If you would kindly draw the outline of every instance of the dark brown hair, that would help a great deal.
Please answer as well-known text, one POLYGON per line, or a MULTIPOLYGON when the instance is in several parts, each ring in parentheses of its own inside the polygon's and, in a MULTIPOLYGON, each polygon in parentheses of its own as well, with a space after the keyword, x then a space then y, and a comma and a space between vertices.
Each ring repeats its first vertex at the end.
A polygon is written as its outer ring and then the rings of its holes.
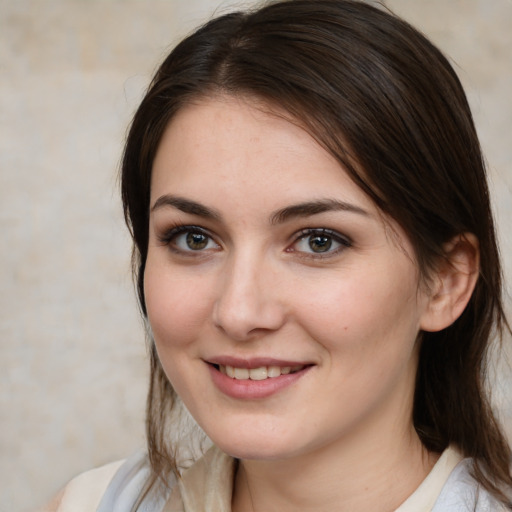
MULTIPOLYGON (((256 97, 271 109, 276 106, 307 129, 316 140, 334 156, 379 208, 402 226, 413 245, 420 270, 426 277, 443 255, 443 245, 458 234, 473 233, 479 239, 481 266, 477 286, 465 311, 451 326, 439 332, 423 332, 412 419, 425 448, 439 453, 452 443, 466 456, 474 458, 474 473, 479 482, 505 503, 506 499, 500 490, 512 484, 509 468, 510 450, 491 409, 486 389, 487 352, 493 336, 507 328, 502 301, 502 276, 482 155, 467 100, 454 70, 439 50, 410 25, 388 12, 355 0, 287 0, 271 3, 253 11, 227 14, 212 20, 181 42, 169 55, 158 70, 136 114, 127 139, 122 166, 122 192, 125 216, 134 240, 134 269, 142 313, 146 315, 143 287, 144 272, 148 243, 150 182, 152 166, 162 133, 177 111, 191 101, 220 94, 256 97)), ((147 426, 150 458, 155 474, 163 476, 175 466, 166 431, 174 394, 151 343, 151 381, 148 399, 147 426)))

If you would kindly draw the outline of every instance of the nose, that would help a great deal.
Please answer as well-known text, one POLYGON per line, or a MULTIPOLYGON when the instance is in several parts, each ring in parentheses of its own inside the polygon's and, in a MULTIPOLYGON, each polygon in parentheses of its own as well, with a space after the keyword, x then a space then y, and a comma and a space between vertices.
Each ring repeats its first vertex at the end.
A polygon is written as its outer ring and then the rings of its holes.
POLYGON ((269 262, 265 263, 264 258, 257 258, 251 255, 239 257, 232 261, 226 263, 226 267, 221 277, 218 289, 218 293, 213 309, 213 321, 216 327, 222 331, 230 338, 237 341, 244 341, 279 329, 285 321, 286 315, 285 306, 279 296, 282 284, 276 271, 269 262))

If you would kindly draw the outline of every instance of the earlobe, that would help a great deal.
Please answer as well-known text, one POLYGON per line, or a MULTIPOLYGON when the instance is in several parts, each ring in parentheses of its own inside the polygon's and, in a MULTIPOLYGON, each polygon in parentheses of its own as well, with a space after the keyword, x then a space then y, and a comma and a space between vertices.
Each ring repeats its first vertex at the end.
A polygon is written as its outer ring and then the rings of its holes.
POLYGON ((451 325, 461 315, 469 301, 474 290, 479 274, 479 245, 478 240, 472 233, 464 233, 455 237, 445 245, 445 257, 440 262, 433 278, 427 305, 420 322, 420 328, 425 331, 439 331, 451 325))

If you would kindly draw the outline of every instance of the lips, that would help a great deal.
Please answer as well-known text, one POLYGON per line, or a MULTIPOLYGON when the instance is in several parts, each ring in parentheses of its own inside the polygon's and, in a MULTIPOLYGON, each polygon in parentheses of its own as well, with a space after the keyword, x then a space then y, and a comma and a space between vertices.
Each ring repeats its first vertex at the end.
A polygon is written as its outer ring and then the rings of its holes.
POLYGON ((233 398, 242 399, 249 399, 266 398, 288 387, 302 378, 314 365, 310 363, 302 363, 291 361, 285 361, 267 358, 261 358, 248 360, 229 357, 221 357, 211 360, 205 361, 208 365, 213 382, 221 392, 233 398))
POLYGON ((303 369, 306 365, 286 366, 281 367, 276 365, 268 366, 262 366, 255 368, 245 368, 235 367, 228 365, 219 365, 218 368, 221 373, 231 378, 239 380, 246 380, 248 379, 258 381, 279 377, 282 375, 287 375, 291 373, 295 373, 303 369))

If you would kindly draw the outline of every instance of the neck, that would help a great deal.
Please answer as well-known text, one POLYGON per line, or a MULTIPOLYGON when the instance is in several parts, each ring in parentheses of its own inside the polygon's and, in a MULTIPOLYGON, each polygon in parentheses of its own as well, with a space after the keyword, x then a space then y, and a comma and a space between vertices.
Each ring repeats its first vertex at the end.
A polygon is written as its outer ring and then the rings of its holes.
POLYGON ((367 439, 365 443, 349 442, 328 445, 307 454, 280 460, 241 460, 236 475, 232 506, 233 512, 284 512, 300 510, 304 512, 334 511, 339 512, 393 511, 414 492, 432 468, 438 456, 429 454, 422 445, 412 426, 398 437, 396 429, 386 437, 381 436, 373 442, 367 439))

